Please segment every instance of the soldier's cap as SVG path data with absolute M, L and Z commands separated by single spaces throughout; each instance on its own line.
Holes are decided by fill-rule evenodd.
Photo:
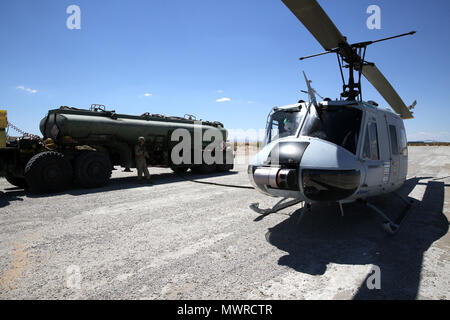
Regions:
M 138 141 L 142 141 L 141 140 L 145 141 L 145 138 L 142 136 L 138 138 Z

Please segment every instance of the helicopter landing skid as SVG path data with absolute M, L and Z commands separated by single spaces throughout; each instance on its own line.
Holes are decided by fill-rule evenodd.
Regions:
M 253 211 L 262 215 L 268 215 L 274 213 L 275 213 L 281 210 L 295 205 L 304 201 L 302 200 L 295 199 L 285 202 L 288 198 L 282 198 L 281 200 L 277 202 L 274 206 L 270 208 L 264 209 L 259 208 L 259 203 L 253 203 L 249 206 Z
M 406 204 L 406 206 L 403 210 L 401 214 L 394 221 L 388 217 L 387 218 L 386 214 L 371 203 L 365 202 L 365 205 L 380 215 L 384 220 L 382 224 L 383 227 L 386 232 L 391 235 L 394 235 L 399 231 L 401 224 L 406 216 L 412 205 L 412 201 L 408 201 L 401 196 L 397 194 Z
M 298 215 L 297 222 L 297 225 L 299 225 L 303 219 L 303 218 L 307 212 L 311 212 L 312 211 L 311 207 L 311 203 L 304 203 L 302 207 L 296 210 L 292 215 L 294 215 L 296 212 Z

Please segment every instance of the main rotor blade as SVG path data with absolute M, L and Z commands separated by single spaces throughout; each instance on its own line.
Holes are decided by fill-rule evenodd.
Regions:
M 384 76 L 374 64 L 364 65 L 362 68 L 362 73 L 365 77 L 376 89 L 383 97 L 388 103 L 394 111 L 400 115 L 402 119 L 410 119 L 414 117 L 403 101 L 388 81 Z
M 284 3 L 303 24 L 322 46 L 326 50 L 330 50 L 336 48 L 343 43 L 347 43 L 346 39 L 340 32 L 316 0 L 282 0 Z

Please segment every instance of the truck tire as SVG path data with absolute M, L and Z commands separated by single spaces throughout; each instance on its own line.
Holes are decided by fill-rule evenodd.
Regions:
M 186 173 L 189 168 L 190 167 L 171 167 L 171 169 L 174 173 L 179 174 L 181 174 Z
M 217 167 L 217 171 L 220 172 L 227 172 L 231 170 L 232 168 L 233 170 L 233 165 L 225 164 L 218 164 Z
M 227 172 L 234 168 L 234 163 L 233 165 L 234 159 L 234 155 L 231 149 L 227 149 L 223 154 L 223 164 L 217 164 L 217 171 L 220 172 Z M 226 164 L 227 160 L 231 160 L 231 163 L 227 163 Z
M 217 166 L 214 164 L 210 165 L 204 164 L 196 166 L 195 166 L 191 169 L 194 173 L 203 174 L 208 174 L 212 173 L 217 170 L 216 169 Z
M 72 180 L 72 167 L 69 161 L 66 160 L 63 154 L 57 152 L 49 151 L 47 152 L 38 153 L 29 160 L 25 168 L 25 174 L 24 174 L 27 185 L 32 193 L 45 193 L 58 192 L 68 188 Z
M 12 176 L 7 174 L 5 178 L 11 184 L 17 187 L 24 189 L 26 189 L 28 186 L 26 182 L 25 178 L 20 178 Z
M 107 184 L 111 176 L 112 169 L 112 165 L 110 160 L 108 156 L 103 153 L 95 151 L 88 151 L 80 154 L 75 160 L 75 182 L 81 186 L 87 188 L 92 188 L 99 187 L 103 186 Z

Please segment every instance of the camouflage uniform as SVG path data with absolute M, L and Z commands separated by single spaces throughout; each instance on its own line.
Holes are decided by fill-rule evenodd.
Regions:
M 145 176 L 148 181 L 150 181 L 150 174 L 147 167 L 146 158 L 149 158 L 149 156 L 145 149 L 145 146 L 138 143 L 135 147 L 135 155 L 136 165 L 138 176 L 138 180 L 141 180 L 143 172 Z

